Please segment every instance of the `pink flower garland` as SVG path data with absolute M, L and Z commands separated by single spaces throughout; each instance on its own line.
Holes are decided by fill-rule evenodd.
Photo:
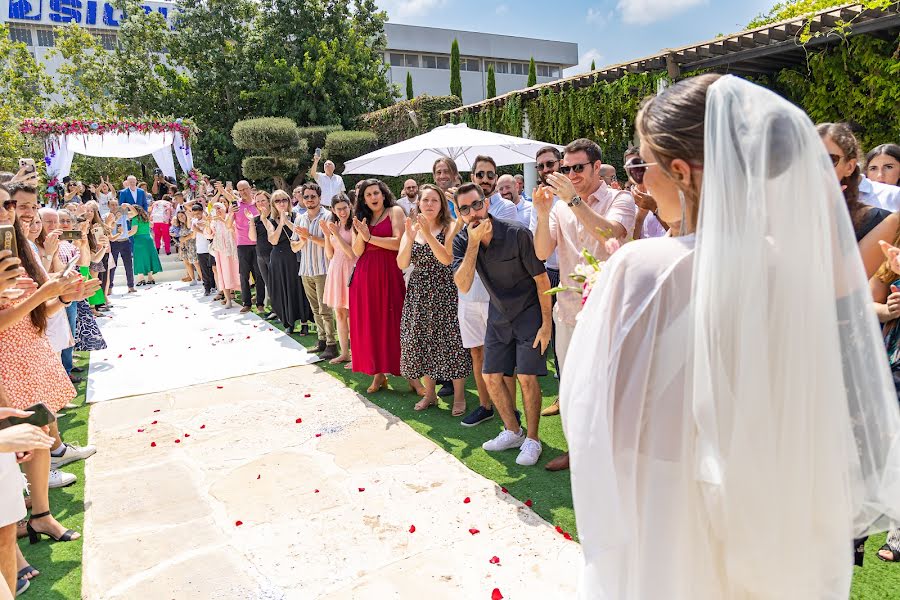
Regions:
M 120 133 L 155 133 L 178 132 L 187 141 L 195 130 L 193 122 L 179 118 L 172 120 L 153 120 L 143 121 L 139 120 L 117 121 L 83 120 L 58 121 L 46 119 L 25 119 L 20 126 L 20 133 L 42 136 L 58 135 Z

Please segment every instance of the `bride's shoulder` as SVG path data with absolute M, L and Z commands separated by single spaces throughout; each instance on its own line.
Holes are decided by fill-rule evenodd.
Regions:
M 691 254 L 694 248 L 694 235 L 675 238 L 667 237 L 641 239 L 625 244 L 611 257 L 609 263 L 613 263 L 626 269 L 629 277 L 644 275 L 658 275 L 678 263 Z

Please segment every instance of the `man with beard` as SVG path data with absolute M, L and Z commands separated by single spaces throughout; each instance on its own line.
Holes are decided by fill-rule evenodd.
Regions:
M 517 211 L 514 203 L 500 196 L 497 192 L 497 186 L 498 176 L 496 163 L 492 157 L 479 154 L 475 159 L 471 173 L 471 181 L 480 187 L 485 198 L 490 198 L 489 209 L 489 214 L 495 218 L 517 221 Z
M 413 210 L 417 208 L 419 197 L 419 189 L 418 184 L 415 179 L 407 179 L 404 183 L 403 194 L 397 198 L 397 202 L 403 209 L 407 216 L 411 214 Z
M 507 174 L 500 177 L 497 184 L 497 191 L 501 197 L 513 203 L 517 210 L 516 220 L 526 227 L 530 224 L 532 209 L 531 203 L 523 198 L 518 192 L 516 180 L 513 176 Z

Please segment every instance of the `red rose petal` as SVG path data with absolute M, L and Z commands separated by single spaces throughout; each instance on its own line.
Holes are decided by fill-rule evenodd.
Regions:
M 417 530 L 416 529 L 415 525 L 411 525 L 409 529 L 409 533 L 413 533 Z
M 491 600 L 503 600 L 504 597 L 498 588 L 494 588 L 493 592 L 492 590 Z
M 238 527 L 243 525 L 243 522 L 239 520 L 235 521 L 235 526 L 237 526 Z
M 248 335 L 247 337 L 246 335 L 246 339 L 250 339 L 252 337 Z
M 365 488 L 363 487 L 361 487 L 359 488 L 358 489 L 359 492 L 364 492 L 365 490 Z
M 499 557 L 495 556 L 494 556 L 488 561 L 492 564 L 499 564 L 500 562 L 500 561 Z
M 160 411 L 160 409 L 156 409 L 152 412 L 157 413 L 161 412 Z
M 317 438 L 322 436 L 322 434 L 321 433 L 317 433 L 316 435 L 315 433 L 315 437 L 317 437 Z
M 122 358 L 123 356 L 124 355 L 120 354 L 119 353 L 118 358 Z
M 509 493 L 508 492 L 507 488 L 503 487 L 501 487 L 501 492 L 505 494 Z
M 471 499 L 468 497 L 466 497 L 463 501 L 464 504 L 467 504 L 471 502 Z
M 568 532 L 564 532 L 563 535 L 564 538 L 571 541 L 573 539 L 571 535 Z
M 257 480 L 261 479 L 261 475 L 259 474 L 258 473 Z
M 532 507 L 533 503 L 534 502 L 530 499 L 527 499 L 524 504 L 528 507 Z
M 468 530 L 471 535 L 475 535 L 481 532 L 479 530 L 474 528 L 471 528 Z
M 314 493 L 320 493 L 320 492 L 317 488 L 316 490 L 315 488 Z
M 223 386 L 216 386 L 218 390 L 219 389 L 223 389 Z
M 563 535 L 564 531 L 561 527 L 557 525 L 555 528 L 556 532 Z
M 205 429 L 206 425 L 204 424 L 200 426 L 200 429 Z
M 140 433 L 146 431 L 143 429 L 139 429 L 136 431 Z
M 180 443 L 181 441 L 181 439 L 177 439 L 176 438 L 175 443 Z
M 190 436 L 190 434 L 189 433 L 185 433 L 184 436 L 185 438 L 189 438 Z
M 302 423 L 302 418 L 297 418 L 295 421 L 295 423 Z
M 303 395 L 305 396 L 303 397 L 307 398 L 311 397 L 311 394 L 308 393 Z
M 137 350 L 136 349 L 136 347 L 132 347 L 128 350 L 133 351 Z
M 156 443 L 155 442 L 151 442 L 150 446 L 152 447 L 156 447 Z
M 159 422 L 155 420 L 151 422 L 151 425 L 155 425 Z

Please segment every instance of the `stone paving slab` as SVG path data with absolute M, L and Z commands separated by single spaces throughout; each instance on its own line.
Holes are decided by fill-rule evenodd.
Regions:
M 562 538 L 536 514 L 390 414 L 373 405 L 316 367 L 305 366 L 93 405 L 90 420 L 90 438 L 101 450 L 87 462 L 83 597 L 89 599 L 386 599 L 391 598 L 488 599 L 496 586 L 507 599 L 574 597 L 581 547 Z M 500 565 L 489 564 L 492 556 L 500 557 Z

